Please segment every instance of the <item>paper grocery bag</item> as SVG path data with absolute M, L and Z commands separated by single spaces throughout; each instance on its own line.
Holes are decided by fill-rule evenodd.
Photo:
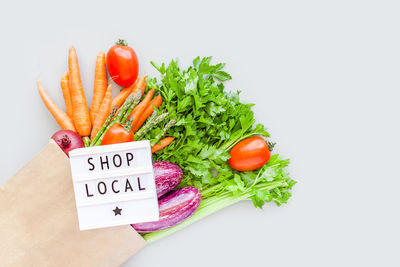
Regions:
M 146 244 L 142 237 L 129 225 L 92 230 L 80 231 L 77 217 L 69 159 L 59 147 L 54 142 L 50 142 L 46 147 L 4 184 L 0 188 L 0 266 L 86 266 L 119 266 Z

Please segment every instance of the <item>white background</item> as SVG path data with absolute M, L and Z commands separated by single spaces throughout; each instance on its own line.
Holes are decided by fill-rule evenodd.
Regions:
M 139 55 L 141 74 L 155 75 L 148 61 L 167 61 L 176 57 L 185 65 L 197 56 L 215 56 L 215 62 L 224 61 L 233 78 L 227 85 L 231 90 L 243 90 L 242 100 L 256 103 L 254 110 L 259 121 L 265 124 L 278 144 L 275 151 L 292 160 L 290 172 L 297 181 L 290 204 L 278 208 L 269 204 L 263 211 L 253 208 L 251 202 L 243 202 L 228 208 L 144 249 L 128 261 L 124 266 L 331 266 L 400 266 L 398 254 L 400 238 L 399 194 L 400 178 L 398 170 L 399 150 L 400 28 L 399 1 L 338 0 L 332 1 L 171 1 L 143 1 L 24 1 L 2 1 L 0 8 L 1 40 L 1 93 L 0 102 L 1 125 L 0 182 L 4 182 L 46 144 L 50 135 L 59 128 L 40 100 L 35 87 L 35 80 L 38 76 L 58 105 L 63 106 L 59 79 L 66 68 L 68 47 L 73 44 L 77 49 L 87 98 L 91 99 L 94 64 L 97 51 L 108 49 L 117 38 L 124 37 Z

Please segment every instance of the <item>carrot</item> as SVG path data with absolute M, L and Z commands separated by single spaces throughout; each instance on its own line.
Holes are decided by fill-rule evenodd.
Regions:
M 143 95 L 147 85 L 147 75 L 143 76 L 138 82 L 138 84 L 134 87 L 132 89 L 131 93 L 135 94 L 141 90 L 141 94 Z
M 156 144 L 151 148 L 151 152 L 153 153 L 162 149 L 169 145 L 175 138 L 176 137 L 167 137 L 163 139 L 160 142 L 160 144 Z
M 111 109 L 112 109 L 111 105 L 112 97 L 112 85 L 109 85 L 105 94 L 104 98 L 98 111 L 97 114 L 96 118 L 93 124 L 93 127 L 91 133 L 91 141 L 94 138 L 105 122 L 110 113 Z
M 69 117 L 72 118 L 72 106 L 70 93 L 69 84 L 69 78 L 68 73 L 69 72 L 65 71 L 62 76 L 60 84 L 61 86 L 64 98 L 64 100 L 66 108 L 66 112 Z
M 136 81 L 130 86 L 125 88 L 118 93 L 112 101 L 112 102 L 111 106 L 113 107 L 118 106 L 119 108 L 122 104 L 130 94 L 133 89 L 134 88 L 136 87 L 138 83 L 141 78 L 139 76 Z
M 91 105 L 89 111 L 92 124 L 94 123 L 96 116 L 101 105 L 104 97 L 107 90 L 107 74 L 105 60 L 105 53 L 103 52 L 99 52 L 99 53 L 96 60 L 95 71 L 94 84 L 93 97 Z
M 79 67 L 78 60 L 75 48 L 72 45 L 69 50 L 68 64 L 69 66 L 69 85 L 71 97 L 73 114 L 73 120 L 78 133 L 83 137 L 89 136 L 91 131 L 91 122 L 87 104 L 81 80 Z
M 157 95 L 154 99 L 150 101 L 146 108 L 138 120 L 138 122 L 132 127 L 132 131 L 135 133 L 143 124 L 147 119 L 153 112 L 154 110 L 153 106 L 155 106 L 158 108 L 162 103 L 162 99 L 161 95 Z
M 39 93 L 43 101 L 47 108 L 51 113 L 59 125 L 63 130 L 70 130 L 76 132 L 73 121 L 72 120 L 66 113 L 57 106 L 48 94 L 38 79 L 37 81 L 37 85 Z
M 147 106 L 151 100 L 154 94 L 154 89 L 151 89 L 146 95 L 144 99 L 135 107 L 129 116 L 130 117 L 132 117 L 132 120 L 131 127 L 135 127 L 133 126 L 138 122 L 140 117 L 145 110 Z

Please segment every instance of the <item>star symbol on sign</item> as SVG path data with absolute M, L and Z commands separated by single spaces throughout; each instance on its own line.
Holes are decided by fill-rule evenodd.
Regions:
M 116 207 L 113 211 L 115 214 L 115 216 L 120 215 L 121 215 L 121 213 L 122 209 L 118 208 L 118 206 L 116 206 Z

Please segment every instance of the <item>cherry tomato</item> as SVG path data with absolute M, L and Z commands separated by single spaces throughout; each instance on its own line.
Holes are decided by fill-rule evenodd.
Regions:
M 138 60 L 135 51 L 130 47 L 127 44 L 124 40 L 119 40 L 116 45 L 110 48 L 107 54 L 106 61 L 106 66 L 111 78 L 119 85 L 123 87 L 127 87 L 131 85 L 136 81 L 138 74 Z
M 257 169 L 261 167 L 267 163 L 270 158 L 271 153 L 265 140 L 261 137 L 255 136 L 243 140 L 238 143 L 232 148 L 230 152 L 231 158 L 229 159 L 229 163 L 232 168 L 239 171 L 249 171 Z
M 105 145 L 121 143 L 134 141 L 134 135 L 132 131 L 127 131 L 124 127 L 119 124 L 114 124 L 106 133 L 103 138 L 101 145 Z

